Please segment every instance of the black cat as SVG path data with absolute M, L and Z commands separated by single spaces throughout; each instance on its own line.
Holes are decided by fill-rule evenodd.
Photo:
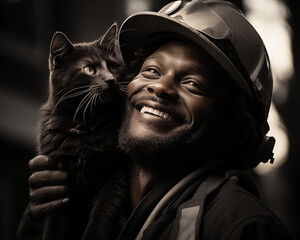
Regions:
M 55 212 L 47 217 L 44 223 L 43 239 L 82 239 L 106 239 L 111 239 L 117 228 L 120 213 L 127 194 L 127 175 L 128 164 L 126 158 L 117 149 L 117 136 L 122 114 L 122 107 L 126 90 L 125 82 L 121 82 L 126 71 L 120 55 L 117 39 L 118 29 L 114 23 L 101 38 L 93 42 L 72 44 L 68 38 L 61 32 L 56 32 L 53 36 L 50 47 L 49 66 L 50 72 L 48 101 L 40 108 L 40 120 L 38 124 L 38 153 L 48 155 L 53 168 L 64 167 L 70 177 L 74 191 L 69 208 Z M 90 216 L 85 214 L 90 211 Z M 86 226 L 83 230 L 80 226 Z

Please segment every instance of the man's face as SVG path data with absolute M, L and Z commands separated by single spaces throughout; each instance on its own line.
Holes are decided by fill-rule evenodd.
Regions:
M 213 123 L 216 119 L 216 108 L 215 71 L 205 55 L 193 46 L 179 41 L 173 41 L 162 46 L 152 54 L 146 58 L 138 74 L 128 85 L 129 96 L 127 114 L 123 125 L 121 129 L 119 141 L 122 148 L 131 151 L 140 151 L 143 153 L 158 153 L 167 149 L 176 151 L 177 147 L 187 146 L 188 144 L 198 142 L 202 144 L 203 149 L 208 132 L 212 130 Z

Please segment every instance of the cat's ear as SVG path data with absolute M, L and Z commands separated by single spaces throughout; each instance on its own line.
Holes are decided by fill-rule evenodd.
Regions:
M 52 69 L 55 65 L 63 55 L 68 54 L 74 47 L 72 43 L 64 33 L 58 31 L 53 35 L 50 46 L 50 58 L 49 58 Z
M 108 48 L 109 52 L 116 57 L 120 59 L 122 59 L 121 54 L 118 38 L 118 34 L 119 34 L 118 30 L 118 26 L 116 22 L 111 25 L 111 26 L 104 35 L 100 38 L 99 43 L 100 46 L 104 46 Z
M 111 45 L 115 45 L 115 40 L 117 39 L 118 29 L 117 23 L 114 23 L 106 32 L 100 39 L 99 45 L 100 43 L 100 45 L 110 47 Z

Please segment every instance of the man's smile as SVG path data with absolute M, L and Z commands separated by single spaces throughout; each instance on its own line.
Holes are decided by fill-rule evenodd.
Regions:
M 168 106 L 165 104 L 160 102 L 152 97 L 150 100 L 149 97 L 142 97 L 132 103 L 132 104 L 136 110 L 140 113 L 143 120 L 151 121 L 148 123 L 155 123 L 153 122 L 164 124 L 180 125 L 188 123 L 187 117 L 182 113 L 178 111 L 173 107 Z
M 151 114 L 170 121 L 171 119 L 172 121 L 172 117 L 167 113 L 151 107 L 145 106 L 143 106 L 140 111 L 140 113 Z

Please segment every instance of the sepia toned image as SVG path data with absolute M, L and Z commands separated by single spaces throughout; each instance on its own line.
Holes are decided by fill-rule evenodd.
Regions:
M 292 0 L 113 0 L 109 1 L 91 0 L 84 1 L 54 0 L 0 0 L 0 7 L 0 74 L 0 136 L 2 157 L 0 165 L 0 184 L 2 193 L 0 197 L 0 240 L 19 239 L 86 239 L 141 239 L 300 239 L 298 172 L 300 168 L 299 127 L 300 122 L 299 51 L 298 5 Z

